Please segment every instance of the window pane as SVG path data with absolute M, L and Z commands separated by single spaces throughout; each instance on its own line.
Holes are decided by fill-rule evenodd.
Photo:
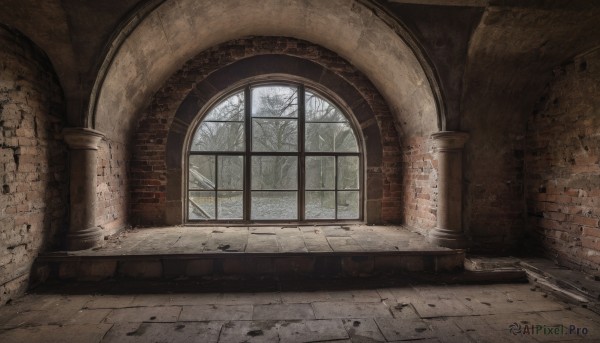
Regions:
M 359 191 L 338 191 L 338 199 L 337 203 L 338 219 L 359 219 Z
M 242 190 L 244 177 L 243 173 L 244 167 L 244 156 L 219 156 L 218 165 L 219 172 L 218 185 L 218 189 L 237 190 Z
M 335 157 L 331 156 L 307 156 L 305 161 L 306 165 L 305 178 L 305 188 L 309 190 L 328 189 L 335 189 Z
M 252 147 L 253 151 L 264 152 L 295 152 L 298 148 L 298 124 L 296 119 L 253 119 L 252 132 Z
M 259 192 L 252 192 L 251 197 L 251 206 L 252 208 L 251 219 L 256 220 L 290 220 L 297 219 L 297 192 L 269 192 L 261 191 Z
M 347 120 L 340 110 L 331 103 L 323 98 L 311 92 L 307 91 L 305 94 L 306 102 L 306 109 L 305 107 L 306 115 L 306 122 L 347 122 Z
M 243 192 L 239 191 L 219 191 L 218 194 L 218 219 L 243 219 Z
M 349 124 L 350 123 L 306 123 L 305 127 L 306 127 L 305 137 L 306 143 L 306 151 L 311 152 L 358 152 L 358 147 L 356 138 Z
M 359 189 L 359 158 L 356 156 L 338 156 L 338 189 Z
M 189 158 L 189 189 L 211 190 L 215 188 L 215 156 L 195 155 L 191 155 Z
M 244 121 L 244 95 L 243 91 L 238 93 L 237 93 L 224 100 L 212 109 L 206 116 L 203 120 L 206 121 Z
M 297 164 L 298 158 L 295 156 L 252 156 L 252 190 L 283 190 L 288 189 L 293 190 L 297 189 Z
M 298 110 L 297 91 L 297 87 L 279 86 L 263 86 L 252 88 L 252 117 L 297 117 Z
M 194 136 L 191 151 L 242 151 L 245 149 L 244 138 L 244 123 L 232 122 L 202 122 L 198 128 Z
M 204 220 L 215 219 L 215 196 L 214 192 L 210 191 L 193 191 L 189 193 L 189 219 Z
M 335 219 L 335 191 L 306 191 L 305 194 L 305 213 L 306 219 Z

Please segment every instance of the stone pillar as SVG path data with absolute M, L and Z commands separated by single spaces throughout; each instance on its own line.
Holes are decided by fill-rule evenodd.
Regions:
M 462 150 L 464 145 L 468 138 L 468 133 L 449 131 L 444 131 L 432 134 L 431 138 L 435 141 L 438 164 L 438 191 L 437 224 L 435 229 L 430 233 L 429 238 L 431 242 L 444 247 L 459 249 L 467 247 L 467 243 L 462 226 Z
M 69 232 L 67 236 L 67 250 L 83 250 L 101 245 L 103 239 L 101 229 L 96 226 L 97 153 L 99 143 L 105 135 L 95 130 L 84 128 L 65 128 L 63 132 L 63 136 L 70 149 L 70 219 Z

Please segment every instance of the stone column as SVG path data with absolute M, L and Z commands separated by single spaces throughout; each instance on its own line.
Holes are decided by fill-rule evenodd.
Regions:
M 468 138 L 468 133 L 449 131 L 444 131 L 432 134 L 431 138 L 435 141 L 438 164 L 438 192 L 437 225 L 435 229 L 431 232 L 429 237 L 430 241 L 438 245 L 445 247 L 458 249 L 467 247 L 467 243 L 462 226 L 462 150 L 464 145 Z
M 67 250 L 83 250 L 101 245 L 103 239 L 101 229 L 96 226 L 97 153 L 99 143 L 105 135 L 95 130 L 84 128 L 65 128 L 63 132 L 63 136 L 70 149 L 70 219 L 69 232 L 67 236 Z

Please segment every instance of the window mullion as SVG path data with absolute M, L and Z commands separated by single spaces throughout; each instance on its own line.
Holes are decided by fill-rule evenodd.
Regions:
M 334 188 L 335 186 L 334 199 L 335 218 L 337 221 L 338 217 L 338 155 L 335 155 L 334 170 Z
M 303 85 L 299 85 L 298 88 L 298 143 L 299 154 L 298 169 L 298 220 L 302 221 L 305 220 L 305 148 L 305 90 Z
M 219 220 L 218 209 L 218 198 L 219 178 L 219 155 L 215 155 L 215 175 L 214 196 L 214 200 L 215 216 L 215 220 Z
M 252 128 L 251 115 L 252 105 L 251 100 L 250 87 L 246 86 L 244 89 L 244 110 L 245 124 L 244 128 L 245 132 L 245 146 L 244 171 L 244 194 L 243 192 L 244 204 L 243 217 L 244 221 L 250 221 L 251 201 L 251 140 Z

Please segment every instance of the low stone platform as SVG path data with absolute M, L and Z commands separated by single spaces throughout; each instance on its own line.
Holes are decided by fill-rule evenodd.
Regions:
M 450 272 L 463 270 L 465 250 L 453 250 L 432 245 L 421 235 L 398 226 L 343 225 L 339 226 L 268 226 L 238 227 L 196 227 L 186 226 L 136 229 L 123 232 L 109 239 L 104 247 L 74 252 L 55 252 L 39 256 L 36 262 L 42 272 L 60 279 L 98 280 L 121 277 L 126 278 L 159 279 L 196 278 L 218 276 L 241 276 L 358 277 L 409 272 Z

